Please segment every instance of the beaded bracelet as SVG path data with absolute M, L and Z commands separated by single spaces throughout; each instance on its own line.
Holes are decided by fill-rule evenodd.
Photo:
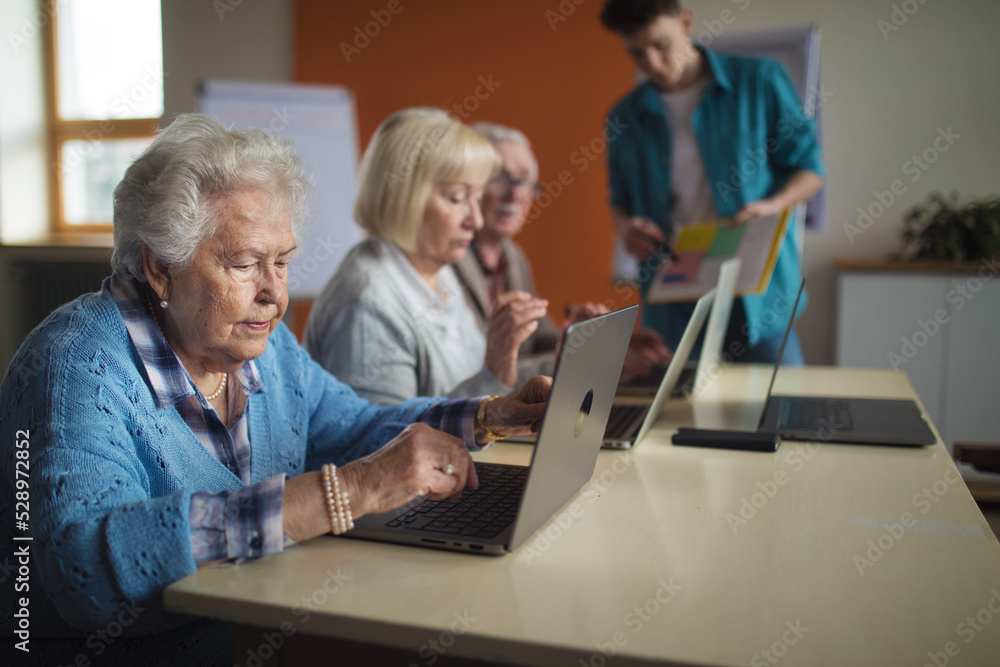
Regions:
M 347 492 L 341 491 L 335 465 L 330 463 L 322 465 L 324 492 L 333 535 L 339 535 L 354 528 L 354 524 Z

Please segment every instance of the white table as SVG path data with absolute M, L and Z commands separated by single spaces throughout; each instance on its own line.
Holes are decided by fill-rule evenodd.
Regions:
M 410 650 L 410 664 L 429 665 L 442 655 L 536 665 L 602 665 L 613 652 L 615 665 L 654 664 L 887 666 L 891 665 L 1000 665 L 1000 548 L 941 443 L 923 449 L 783 442 L 776 454 L 675 447 L 668 442 L 672 429 L 682 425 L 753 429 L 771 371 L 763 366 L 729 367 L 695 402 L 671 401 L 648 438 L 631 452 L 601 452 L 591 483 L 513 555 L 497 558 L 323 537 L 273 556 L 231 568 L 201 570 L 166 589 L 167 609 L 283 631 L 285 649 L 304 633 Z M 782 369 L 776 392 L 893 397 L 914 396 L 906 377 L 888 370 Z M 485 460 L 528 463 L 531 447 L 510 444 L 476 455 Z

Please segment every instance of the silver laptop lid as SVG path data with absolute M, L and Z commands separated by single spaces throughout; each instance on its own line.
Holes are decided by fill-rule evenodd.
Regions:
M 715 291 L 715 300 L 709 317 L 705 335 L 700 354 L 694 388 L 701 389 L 714 380 L 721 361 L 722 350 L 731 314 L 735 290 L 740 273 L 741 261 L 737 256 L 721 264 Z
M 715 300 L 716 288 L 713 288 L 698 300 L 684 333 L 675 351 L 663 380 L 654 398 L 639 430 L 635 435 L 634 442 L 638 443 L 642 440 L 658 418 L 663 403 L 671 394 L 685 366 L 696 341 Z
M 556 378 L 549 398 L 517 517 L 508 547 L 512 551 L 530 536 L 580 490 L 592 476 L 607 424 L 618 382 L 638 311 L 638 306 L 631 306 L 569 327 L 564 338 L 555 372 Z

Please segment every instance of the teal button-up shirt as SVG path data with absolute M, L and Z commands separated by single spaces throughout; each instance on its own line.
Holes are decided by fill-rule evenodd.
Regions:
M 721 217 L 733 216 L 746 204 L 778 193 L 794 172 L 806 170 L 825 175 L 812 119 L 807 118 L 784 66 L 769 59 L 723 55 L 698 47 L 706 59 L 710 80 L 692 117 L 692 128 L 700 150 L 716 210 Z M 647 217 L 655 221 L 669 239 L 673 231 L 671 183 L 672 127 L 659 91 L 650 81 L 635 88 L 610 111 L 606 123 L 611 204 L 633 216 Z M 750 347 L 783 331 L 802 276 L 793 223 L 785 239 L 767 292 L 742 298 L 748 326 L 745 332 Z M 643 311 L 644 324 L 659 331 L 673 348 L 678 343 L 691 312 L 691 304 L 648 304 Z M 644 295 L 657 267 L 641 267 L 638 278 Z

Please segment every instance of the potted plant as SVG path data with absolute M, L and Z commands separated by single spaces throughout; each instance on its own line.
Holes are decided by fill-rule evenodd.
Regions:
M 978 260 L 985 257 L 992 258 L 1000 248 L 1000 197 L 990 196 L 961 203 L 957 192 L 953 192 L 947 197 L 935 192 L 929 195 L 926 201 L 911 208 L 903 215 L 902 246 L 899 256 L 904 259 L 919 259 L 942 260 L 958 262 Z

